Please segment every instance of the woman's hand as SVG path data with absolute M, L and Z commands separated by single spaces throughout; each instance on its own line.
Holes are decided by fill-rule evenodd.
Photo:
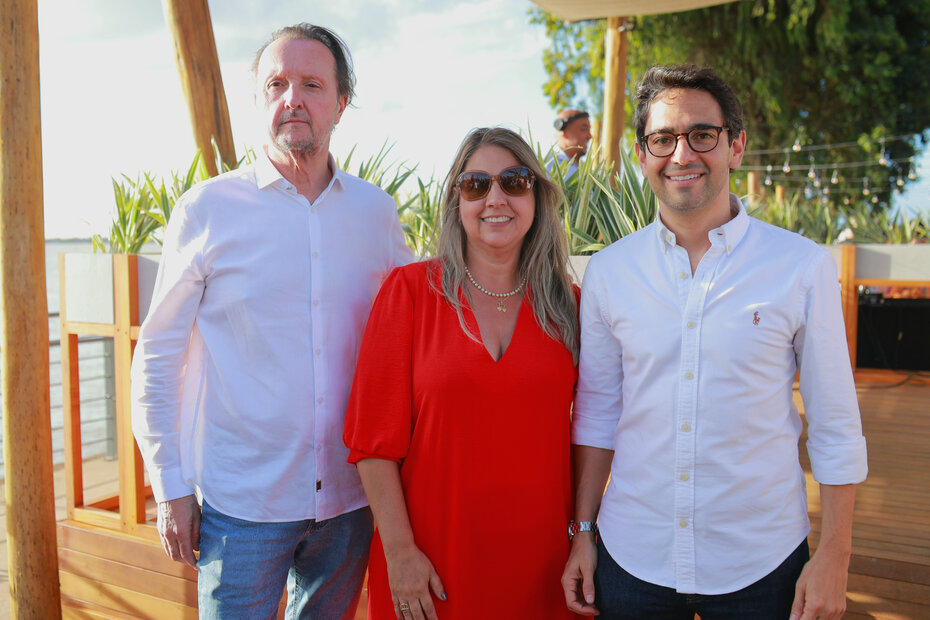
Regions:
M 414 545 L 405 545 L 396 550 L 385 551 L 390 589 L 396 615 L 399 620 L 403 620 L 412 618 L 416 620 L 437 620 L 437 615 L 429 590 L 439 599 L 446 600 L 443 586 L 439 576 L 427 556 Z

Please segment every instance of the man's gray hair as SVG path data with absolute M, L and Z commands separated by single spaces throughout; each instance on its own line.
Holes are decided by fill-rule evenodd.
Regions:
M 258 65 L 263 52 L 271 44 L 280 39 L 303 39 L 317 41 L 326 46 L 332 54 L 335 61 L 338 93 L 340 97 L 345 96 L 349 104 L 354 97 L 356 80 L 350 53 L 346 44 L 340 37 L 327 28 L 304 22 L 295 25 L 282 28 L 272 33 L 268 41 L 260 47 L 254 58 L 251 69 L 253 76 L 257 79 Z

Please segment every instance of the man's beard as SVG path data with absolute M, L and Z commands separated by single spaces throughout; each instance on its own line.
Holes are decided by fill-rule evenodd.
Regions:
M 310 118 L 305 115 L 295 112 L 281 114 L 273 139 L 275 146 L 284 151 L 315 155 L 320 152 L 327 137 L 331 134 L 335 127 L 331 126 L 325 137 L 317 132 Z M 285 122 L 295 118 L 300 119 L 306 123 L 309 130 L 309 135 L 299 138 L 289 134 L 281 134 L 280 129 Z

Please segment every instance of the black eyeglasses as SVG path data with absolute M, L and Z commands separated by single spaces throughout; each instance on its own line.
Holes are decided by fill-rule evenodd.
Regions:
M 659 131 L 645 135 L 641 141 L 652 155 L 658 157 L 666 157 L 672 155 L 677 147 L 679 137 L 685 137 L 687 143 L 694 152 L 702 153 L 714 150 L 718 144 L 720 133 L 725 130 L 730 130 L 725 126 L 707 126 L 692 129 L 688 132 L 678 133 Z
M 493 181 L 497 181 L 501 189 L 507 194 L 513 196 L 523 196 L 533 188 L 535 176 L 528 168 L 521 166 L 504 169 L 497 175 L 491 175 L 482 171 L 470 171 L 462 173 L 457 179 L 455 186 L 459 191 L 462 198 L 469 200 L 477 200 L 487 195 L 490 190 Z

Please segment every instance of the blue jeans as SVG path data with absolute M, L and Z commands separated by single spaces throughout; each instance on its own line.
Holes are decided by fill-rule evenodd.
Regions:
M 598 562 L 595 574 L 595 604 L 601 612 L 600 620 L 693 620 L 695 613 L 699 614 L 702 620 L 744 619 L 763 620 L 788 620 L 793 601 L 795 585 L 803 567 L 809 558 L 809 545 L 805 539 L 779 567 L 755 583 L 735 592 L 717 595 L 681 594 L 673 589 L 652 584 L 632 576 L 619 566 L 608 553 L 602 541 L 598 539 Z
M 370 509 L 366 507 L 323 521 L 310 520 L 276 523 L 260 523 L 237 519 L 220 513 L 204 502 L 202 512 L 198 584 L 199 617 L 203 619 L 274 619 L 286 584 L 287 591 L 287 619 L 305 618 L 352 619 L 357 607 L 368 559 L 373 523 Z

